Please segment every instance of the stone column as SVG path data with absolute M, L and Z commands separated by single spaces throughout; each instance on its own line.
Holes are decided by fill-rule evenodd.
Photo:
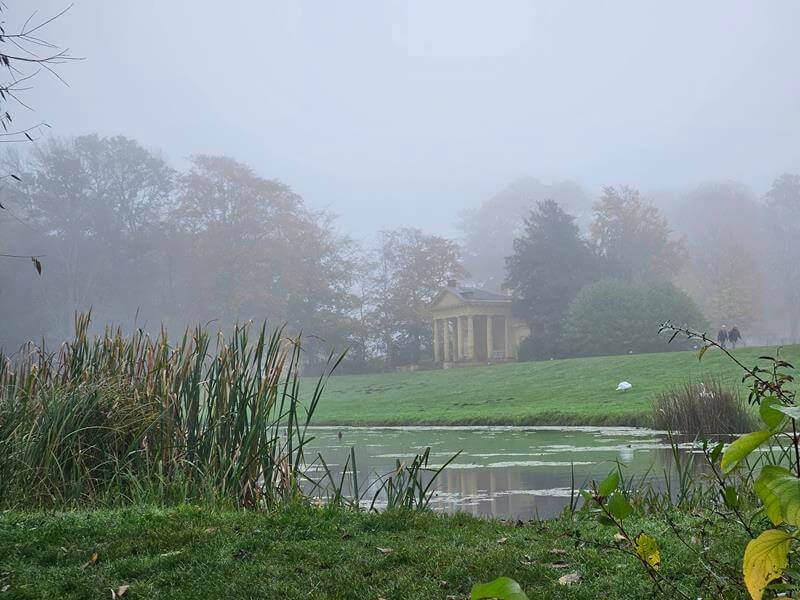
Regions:
M 434 359 L 436 365 L 440 362 L 440 345 L 439 324 L 439 320 L 434 318 L 433 321 L 433 329 L 434 351 Z
M 476 355 L 474 339 L 474 316 L 467 316 L 466 319 L 467 330 L 466 341 L 466 355 L 467 359 L 471 360 L 475 360 Z
M 444 362 L 450 362 L 451 358 L 450 345 L 449 319 L 444 319 L 442 320 L 444 331 L 443 330 L 444 338 Z
M 459 316 L 456 318 L 457 332 L 457 360 L 463 360 L 464 356 L 464 339 L 465 337 L 463 324 L 464 326 L 463 318 Z
M 492 315 L 487 315 L 486 320 L 486 332 L 487 354 L 487 360 L 492 361 L 493 343 L 492 317 Z
M 510 317 L 506 315 L 504 318 L 505 328 L 505 358 L 510 359 L 515 358 L 514 345 L 511 338 L 512 333 Z

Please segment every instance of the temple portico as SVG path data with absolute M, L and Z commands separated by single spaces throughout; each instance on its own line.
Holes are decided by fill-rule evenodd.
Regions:
M 435 362 L 445 367 L 453 366 L 458 363 L 482 363 L 517 359 L 520 340 L 529 335 L 528 327 L 512 318 L 511 310 L 511 296 L 473 288 L 460 287 L 455 281 L 446 286 L 433 302 L 430 312 L 433 325 Z

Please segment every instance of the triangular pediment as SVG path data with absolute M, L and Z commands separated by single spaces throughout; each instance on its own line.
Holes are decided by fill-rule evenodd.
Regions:
M 464 304 L 463 300 L 450 290 L 446 289 L 441 291 L 437 297 L 434 300 L 431 306 L 432 309 L 445 308 Z

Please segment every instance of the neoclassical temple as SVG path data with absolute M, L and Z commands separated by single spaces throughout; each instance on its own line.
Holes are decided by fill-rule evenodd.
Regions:
M 513 318 L 511 312 L 511 294 L 501 294 L 471 287 L 459 286 L 457 281 L 449 281 L 432 302 L 430 312 L 433 324 L 435 362 L 446 368 L 459 365 L 513 360 L 517 359 L 520 342 L 531 333 L 526 324 Z

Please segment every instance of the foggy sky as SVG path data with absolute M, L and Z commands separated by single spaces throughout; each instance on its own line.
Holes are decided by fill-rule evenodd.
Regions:
M 570 177 L 593 192 L 601 185 L 627 183 L 649 189 L 690 185 L 709 179 L 737 179 L 763 193 L 773 178 L 784 171 L 800 172 L 800 78 L 798 74 L 800 2 L 775 2 L 471 2 L 459 1 L 267 2 L 259 0 L 76 0 L 74 8 L 48 29 L 45 36 L 87 60 L 60 68 L 70 88 L 44 76 L 26 99 L 59 135 L 121 133 L 165 153 L 177 167 L 189 153 L 227 154 L 291 185 L 310 205 L 339 213 L 339 228 L 364 238 L 381 227 L 412 225 L 452 235 L 458 209 L 476 205 L 519 176 L 532 175 L 546 182 Z M 44 17 L 69 4 L 61 0 L 9 3 L 9 23 L 35 5 Z

